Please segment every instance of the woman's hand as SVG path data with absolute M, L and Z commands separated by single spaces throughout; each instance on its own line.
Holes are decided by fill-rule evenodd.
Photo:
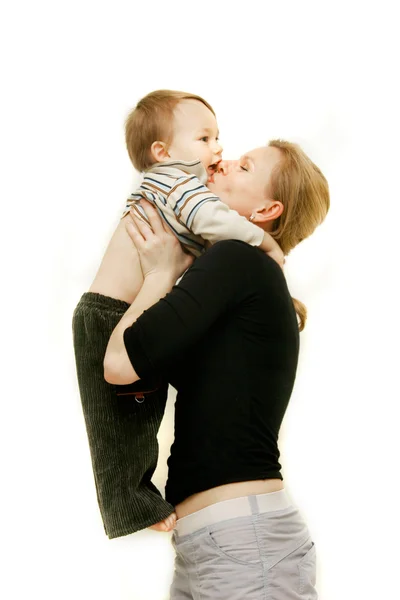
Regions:
M 180 243 L 176 237 L 164 223 L 156 210 L 149 201 L 143 200 L 141 203 L 148 217 L 151 227 L 138 217 L 134 211 L 130 211 L 130 216 L 132 220 L 127 219 L 126 226 L 127 231 L 133 242 L 138 252 L 144 278 L 156 275 L 164 274 L 170 275 L 174 282 L 190 267 L 194 260 L 193 256 L 185 252 L 182 248 Z

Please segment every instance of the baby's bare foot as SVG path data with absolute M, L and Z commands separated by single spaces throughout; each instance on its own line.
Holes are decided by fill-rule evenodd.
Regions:
M 151 529 L 155 529 L 153 530 L 164 532 L 168 532 L 172 530 L 175 526 L 176 522 L 176 513 L 172 513 L 171 515 L 162 521 L 154 525 L 149 527 Z

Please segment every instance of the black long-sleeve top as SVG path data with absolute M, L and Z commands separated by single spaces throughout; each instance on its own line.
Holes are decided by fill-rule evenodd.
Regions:
M 236 240 L 218 242 L 196 261 L 170 293 L 142 314 L 136 322 L 124 332 L 124 343 L 132 365 L 140 378 L 155 375 L 168 381 L 178 391 L 175 407 L 175 437 L 168 462 L 169 471 L 166 487 L 166 500 L 175 505 L 195 493 L 228 483 L 282 477 L 277 440 L 279 431 L 293 388 L 298 360 L 299 340 L 297 318 L 283 272 L 276 262 L 258 249 Z

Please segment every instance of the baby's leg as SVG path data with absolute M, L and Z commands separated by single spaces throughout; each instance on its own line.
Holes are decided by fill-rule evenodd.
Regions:
M 130 304 L 95 293 L 85 293 L 74 312 L 74 343 L 78 378 L 91 455 L 98 502 L 106 533 L 110 539 L 138 531 L 166 519 L 173 513 L 174 509 L 163 497 L 151 480 L 157 464 L 158 454 L 157 433 L 164 413 L 167 397 L 167 383 L 142 379 L 128 386 L 114 386 L 105 382 L 103 372 L 103 358 L 110 334 Z

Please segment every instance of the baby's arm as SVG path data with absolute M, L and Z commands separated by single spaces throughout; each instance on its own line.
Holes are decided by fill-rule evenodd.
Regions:
M 168 197 L 168 202 L 178 220 L 191 232 L 209 241 L 213 244 L 219 241 L 230 239 L 237 239 L 258 247 L 269 255 L 282 266 L 284 261 L 283 254 L 278 244 L 269 234 L 264 232 L 261 228 L 250 222 L 236 211 L 231 209 L 225 204 L 195 177 L 189 177 L 178 186 L 174 190 Z
M 264 233 L 263 239 L 259 247 L 262 250 L 272 258 L 283 268 L 285 261 L 283 252 L 279 245 L 273 237 L 269 233 L 265 232 Z

